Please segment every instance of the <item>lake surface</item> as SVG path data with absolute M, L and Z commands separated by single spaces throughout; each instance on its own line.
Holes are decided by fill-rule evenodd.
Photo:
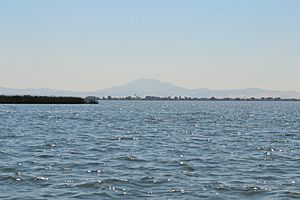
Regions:
M 0 105 L 0 199 L 152 199 L 300 199 L 300 102 L 166 102 L 100 101 L 99 105 Z

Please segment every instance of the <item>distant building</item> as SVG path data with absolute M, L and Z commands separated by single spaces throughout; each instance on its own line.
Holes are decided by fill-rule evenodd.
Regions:
M 98 104 L 98 102 L 99 98 L 94 96 L 87 96 L 89 97 L 85 97 L 85 102 L 88 104 Z

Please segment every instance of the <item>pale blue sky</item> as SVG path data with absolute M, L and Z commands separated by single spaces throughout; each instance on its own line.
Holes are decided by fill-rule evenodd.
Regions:
M 47 87 L 59 89 L 80 90 L 94 90 L 119 85 L 138 78 L 153 78 L 190 88 L 232 89 L 239 88 L 255 87 L 285 90 L 300 90 L 300 0 L 156 0 L 25 0 L 1 0 L 0 5 L 0 87 L 26 88 L 31 87 Z

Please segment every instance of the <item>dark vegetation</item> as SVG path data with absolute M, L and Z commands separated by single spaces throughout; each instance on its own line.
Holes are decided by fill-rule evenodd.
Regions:
M 168 96 L 164 97 L 151 96 L 141 97 L 136 96 L 132 97 L 133 96 L 123 97 L 113 97 L 109 96 L 107 97 L 99 98 L 99 100 L 132 100 L 151 101 L 300 101 L 300 99 L 292 98 L 286 99 L 288 98 L 284 98 L 276 97 L 278 98 L 269 97 L 253 98 L 255 97 L 247 98 L 217 98 L 213 97 L 209 98 L 204 98 L 188 97 L 184 97 L 178 96 L 172 97 Z
M 90 99 L 86 98 L 86 99 L 78 97 L 64 97 L 44 96 L 32 96 L 28 95 L 22 96 L 12 96 L 0 95 L 0 103 L 3 104 L 83 104 L 87 103 L 92 104 L 97 103 L 97 101 L 93 99 Z
M 141 97 L 137 96 L 117 97 L 111 97 L 111 96 L 99 98 L 99 97 L 90 96 L 85 98 L 77 97 L 66 97 L 44 96 L 32 96 L 28 95 L 22 96 L 17 95 L 13 96 L 0 95 L 0 104 L 97 104 L 99 100 L 115 100 L 119 101 L 123 100 L 130 101 L 132 100 L 137 101 L 300 101 L 300 99 L 292 98 L 286 99 L 288 98 L 281 98 L 277 97 L 277 98 L 270 97 L 254 98 L 255 97 L 249 98 L 217 98 L 213 97 L 209 98 L 183 97 L 179 96 L 172 97 L 168 96 L 164 97 L 151 96 Z

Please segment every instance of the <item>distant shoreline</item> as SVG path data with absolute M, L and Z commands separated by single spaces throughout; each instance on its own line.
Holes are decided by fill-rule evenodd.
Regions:
M 178 96 L 173 97 L 167 96 L 169 97 L 162 97 L 152 96 L 140 97 L 136 96 L 134 97 L 130 96 L 126 97 L 113 97 L 110 96 L 106 97 L 101 97 L 103 98 L 96 97 L 92 97 L 100 101 L 105 101 L 103 100 L 110 101 L 300 101 L 300 99 L 292 98 L 282 98 L 278 97 L 274 98 L 273 97 L 269 97 L 253 98 L 255 97 L 247 98 L 227 98 L 229 97 L 223 98 L 219 98 L 213 97 L 207 98 L 187 97 L 176 97 Z
M 12 96 L 0 95 L 0 104 L 95 104 L 99 102 L 93 99 L 77 97 L 65 97 L 61 96 L 57 97 L 58 96 L 39 96 L 23 95 L 25 96 L 16 95 Z
M 130 96 L 124 97 L 113 97 L 109 96 L 100 98 L 101 97 L 89 96 L 84 98 L 80 97 L 76 97 L 54 96 L 40 96 L 22 95 L 24 96 L 16 95 L 11 96 L 5 95 L 0 95 L 0 104 L 97 104 L 101 101 L 183 101 L 223 101 L 221 102 L 228 101 L 240 101 L 247 102 L 260 101 L 258 102 L 266 101 L 271 102 L 269 101 L 276 102 L 300 102 L 300 99 L 292 98 L 268 97 L 254 98 L 255 97 L 247 98 L 218 98 L 214 97 L 208 98 L 184 97 L 169 97 L 171 96 L 165 97 L 160 97 L 152 96 L 140 97 L 136 96 L 134 97 Z

